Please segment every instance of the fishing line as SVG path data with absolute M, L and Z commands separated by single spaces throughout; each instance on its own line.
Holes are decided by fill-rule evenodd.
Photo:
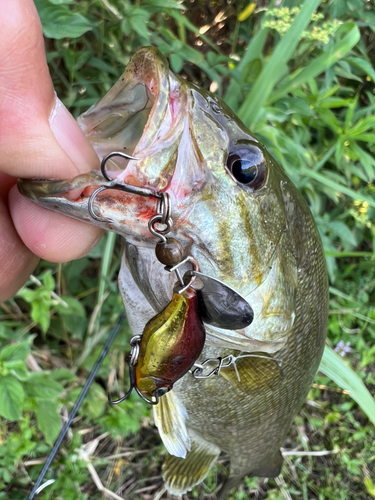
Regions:
M 124 311 L 120 316 L 95 364 L 78 398 L 67 421 L 63 427 L 40 474 L 27 500 L 33 500 L 35 495 L 44 489 L 45 484 L 40 488 L 43 480 L 68 430 L 92 383 L 111 344 L 115 338 L 125 315 Z

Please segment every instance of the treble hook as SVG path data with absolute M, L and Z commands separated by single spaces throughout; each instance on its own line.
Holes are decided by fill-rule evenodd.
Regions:
M 241 382 L 241 381 L 237 367 L 236 362 L 239 359 L 248 357 L 265 359 L 276 363 L 278 368 L 280 372 L 281 377 L 283 377 L 282 363 L 279 359 L 257 354 L 245 354 L 237 356 L 231 354 L 221 358 L 222 357 L 214 358 L 209 358 L 200 364 L 196 363 L 193 365 L 195 369 L 189 371 L 195 379 L 206 379 L 210 378 L 214 375 L 219 375 L 221 370 L 222 369 L 227 368 L 233 365 L 235 370 L 238 381 Z M 214 363 L 215 361 L 219 364 L 206 375 L 203 375 L 204 366 L 208 364 Z
M 116 405 L 128 399 L 133 390 L 146 402 L 152 405 L 155 405 L 159 403 L 159 397 L 157 393 L 152 394 L 156 401 L 151 400 L 144 396 L 138 388 L 136 384 L 135 370 L 135 366 L 137 362 L 139 354 L 139 344 L 141 339 L 141 335 L 136 335 L 131 338 L 130 343 L 132 348 L 130 354 L 128 362 L 129 368 L 130 388 L 124 396 L 117 400 L 111 400 L 109 393 L 108 394 L 108 402 L 112 405 Z
M 148 189 L 127 184 L 121 181 L 119 182 L 115 177 L 114 179 L 109 176 L 106 169 L 106 164 L 109 159 L 116 156 L 131 160 L 136 160 L 140 159 L 122 152 L 111 152 L 102 159 L 100 168 L 103 176 L 108 182 L 109 184 L 103 185 L 94 191 L 89 198 L 88 203 L 88 210 L 90 215 L 93 219 L 101 222 L 114 223 L 113 219 L 100 217 L 95 213 L 93 205 L 96 197 L 102 191 L 110 189 L 114 189 L 146 197 L 152 197 L 161 200 L 162 198 L 162 193 Z

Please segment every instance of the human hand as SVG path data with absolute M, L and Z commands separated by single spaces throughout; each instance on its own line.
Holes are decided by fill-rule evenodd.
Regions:
M 102 231 L 95 227 L 43 209 L 20 195 L 15 185 L 17 178 L 68 178 L 99 167 L 98 158 L 72 116 L 56 97 L 46 62 L 41 24 L 33 0 L 0 0 L 0 215 L 0 302 L 10 297 L 23 285 L 37 264 L 38 257 L 54 262 L 63 262 L 83 256 L 95 245 L 102 235 Z

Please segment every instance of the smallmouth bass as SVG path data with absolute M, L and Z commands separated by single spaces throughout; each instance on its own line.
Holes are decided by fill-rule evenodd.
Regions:
M 163 466 L 163 474 L 167 490 L 179 496 L 203 481 L 222 450 L 230 455 L 230 476 L 221 493 L 222 498 L 244 476 L 276 477 L 283 467 L 280 449 L 295 415 L 303 403 L 319 365 L 324 346 L 328 311 L 328 283 L 322 246 L 315 223 L 304 199 L 267 151 L 220 98 L 178 77 L 171 72 L 165 59 L 156 49 L 146 48 L 137 52 L 118 81 L 101 100 L 79 118 L 78 122 L 100 158 L 114 151 L 125 151 L 138 159 L 125 161 L 111 159 L 111 174 L 126 183 L 168 193 L 171 199 L 173 226 L 170 235 L 181 243 L 185 251 L 196 259 L 204 273 L 227 284 L 247 299 L 254 312 L 253 322 L 245 328 L 233 330 L 205 324 L 206 341 L 199 361 L 249 353 L 260 353 L 264 358 L 239 357 L 236 364 L 221 370 L 218 376 L 197 380 L 187 372 L 154 408 L 155 421 L 169 454 Z M 171 299 L 175 277 L 165 272 L 163 266 L 155 257 L 156 238 L 148 231 L 148 221 L 155 213 L 155 200 L 113 190 L 104 191 L 95 198 L 95 211 L 104 221 L 93 220 L 88 211 L 88 199 L 94 188 L 103 184 L 103 177 L 96 171 L 65 181 L 20 180 L 20 192 L 45 207 L 116 232 L 124 238 L 119 284 L 132 334 L 141 335 L 147 322 L 166 307 Z

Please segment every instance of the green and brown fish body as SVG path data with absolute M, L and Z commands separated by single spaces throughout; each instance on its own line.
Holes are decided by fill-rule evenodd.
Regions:
M 125 151 L 137 157 L 126 164 L 114 161 L 109 169 L 125 168 L 118 178 L 130 184 L 167 192 L 171 199 L 173 226 L 170 235 L 182 243 L 186 254 L 194 257 L 205 274 L 226 283 L 246 298 L 254 312 L 253 322 L 246 328 L 234 331 L 205 324 L 206 342 L 199 360 L 258 352 L 273 359 L 242 357 L 234 365 L 222 369 L 218 375 L 205 380 L 194 379 L 190 373 L 183 376 L 155 407 L 154 416 L 162 439 L 170 454 L 165 462 L 163 472 L 167 488 L 172 493 L 181 494 L 202 481 L 222 450 L 230 455 L 231 465 L 229 486 L 245 475 L 277 476 L 283 462 L 279 450 L 287 434 L 294 416 L 303 403 L 319 364 L 324 345 L 327 318 L 328 288 L 324 257 L 319 236 L 311 214 L 303 198 L 265 149 L 221 100 L 172 74 L 164 58 L 154 49 L 147 48 L 137 52 L 122 77 L 98 104 L 81 116 L 79 123 L 100 157 L 112 151 Z M 20 190 L 41 205 L 119 233 L 125 240 L 119 283 L 130 327 L 134 335 L 141 335 L 148 321 L 165 308 L 172 298 L 174 276 L 169 275 L 155 257 L 155 239 L 148 230 L 148 221 L 155 213 L 155 201 L 116 191 L 106 191 L 96 197 L 95 212 L 113 222 L 91 221 L 87 211 L 88 195 L 100 182 L 97 172 L 71 180 L 48 183 L 21 181 Z M 74 200 L 59 193 L 74 189 L 81 194 Z

